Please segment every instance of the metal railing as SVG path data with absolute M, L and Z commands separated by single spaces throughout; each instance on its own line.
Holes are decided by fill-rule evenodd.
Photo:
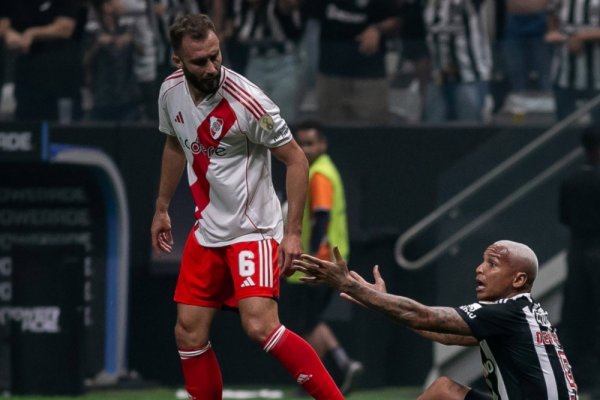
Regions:
M 574 149 L 522 186 L 471 221 L 416 260 L 410 260 L 404 256 L 405 246 L 422 232 L 470 198 L 495 179 L 502 175 L 546 143 L 600 104 L 600 95 L 597 95 L 566 118 L 556 124 L 501 163 L 489 171 L 414 225 L 401 235 L 396 242 L 394 251 L 396 262 L 401 266 L 407 269 L 418 269 L 436 260 L 447 250 L 535 188 L 560 171 L 582 154 L 581 148 Z

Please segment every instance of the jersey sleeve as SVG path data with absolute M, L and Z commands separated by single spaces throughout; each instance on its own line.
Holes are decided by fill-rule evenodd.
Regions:
M 495 336 L 503 336 L 510 334 L 518 317 L 517 313 L 508 305 L 503 303 L 493 304 L 472 303 L 474 304 L 460 306 L 455 308 L 459 314 L 471 329 L 473 336 L 480 341 Z
M 248 134 L 249 140 L 255 143 L 261 144 L 269 148 L 275 148 L 286 144 L 292 140 L 292 134 L 285 120 L 281 117 L 279 107 L 267 96 L 259 89 L 255 87 L 251 94 L 261 107 L 254 107 L 254 112 L 258 111 L 258 115 L 252 114 L 249 119 Z
M 168 112 L 166 104 L 165 86 L 164 83 L 161 87 L 158 99 L 158 107 L 159 125 L 158 129 L 162 132 L 169 135 L 175 135 L 175 131 L 172 125 Z
M 328 211 L 332 209 L 333 203 L 333 186 L 330 180 L 324 175 L 316 172 L 311 179 L 309 188 L 310 198 L 310 207 L 312 211 Z

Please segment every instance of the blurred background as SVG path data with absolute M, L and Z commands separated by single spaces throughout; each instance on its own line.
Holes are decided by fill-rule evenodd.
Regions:
M 484 248 L 496 240 L 509 239 L 526 243 L 538 253 L 541 269 L 536 295 L 559 326 L 569 233 L 557 216 L 559 183 L 584 161 L 579 138 L 583 128 L 598 122 L 600 82 L 598 41 L 582 41 L 580 50 L 548 33 L 598 30 L 598 8 L 582 21 L 562 21 L 560 10 L 572 1 L 450 0 L 442 7 L 434 0 L 33 0 L 0 5 L 0 84 L 0 393 L 80 394 L 91 388 L 183 385 L 173 334 L 175 307 L 172 298 L 182 246 L 193 221 L 193 205 L 184 180 L 171 206 L 176 247 L 172 256 L 152 256 L 150 234 L 164 138 L 157 128 L 157 96 L 161 81 L 173 71 L 167 34 L 169 25 L 178 14 L 203 12 L 211 15 L 220 34 L 224 65 L 246 75 L 272 98 L 291 127 L 309 117 L 321 120 L 329 140 L 329 153 L 341 172 L 346 189 L 352 268 L 369 278 L 372 266 L 378 263 L 390 291 L 425 303 L 457 306 L 474 301 L 473 275 Z M 421 387 L 442 373 L 476 386 L 481 372 L 477 351 L 434 345 L 383 317 L 334 298 L 326 312 L 327 321 L 350 352 L 366 366 L 358 385 L 365 389 L 392 386 Z M 226 385 L 286 385 L 289 379 L 283 369 L 243 334 L 237 314 L 223 311 L 213 326 L 212 343 L 219 356 Z M 284 202 L 283 165 L 273 162 L 273 180 Z M 592 62 L 571 61 L 587 54 Z

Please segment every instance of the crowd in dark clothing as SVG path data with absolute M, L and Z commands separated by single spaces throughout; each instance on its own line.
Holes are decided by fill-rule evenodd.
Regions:
M 282 115 L 292 124 L 304 112 L 314 112 L 320 119 L 332 123 L 364 122 L 387 123 L 394 120 L 390 100 L 410 93 L 392 91 L 401 70 L 408 65 L 417 88 L 414 101 L 418 114 L 407 119 L 413 122 L 461 121 L 482 123 L 489 120 L 490 113 L 500 110 L 509 93 L 518 94 L 533 90 L 553 96 L 557 118 L 563 118 L 576 109 L 579 101 L 585 101 L 600 92 L 600 13 L 597 3 L 571 0 L 451 0 L 447 1 L 419 0 L 33 0 L 25 2 L 0 2 L 0 13 L 3 60 L 15 60 L 4 77 L 14 83 L 15 119 L 58 120 L 67 101 L 70 120 L 102 120 L 135 121 L 156 119 L 156 97 L 161 80 L 173 71 L 167 33 L 169 25 L 178 15 L 201 12 L 210 14 L 219 32 L 226 65 L 245 75 L 259 86 L 280 106 Z M 312 93 L 316 107 L 305 106 Z

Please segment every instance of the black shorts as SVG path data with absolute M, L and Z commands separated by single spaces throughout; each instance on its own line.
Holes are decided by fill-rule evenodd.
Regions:
M 464 400 L 493 400 L 493 398 L 490 393 L 485 393 L 481 391 L 475 389 L 471 389 L 466 395 Z
M 287 327 L 287 328 L 300 335 L 304 335 L 311 332 L 322 320 L 322 315 L 329 304 L 331 300 L 334 290 L 328 287 L 319 285 L 312 285 L 297 283 L 289 283 L 284 278 L 281 282 L 279 305 L 281 323 Z

